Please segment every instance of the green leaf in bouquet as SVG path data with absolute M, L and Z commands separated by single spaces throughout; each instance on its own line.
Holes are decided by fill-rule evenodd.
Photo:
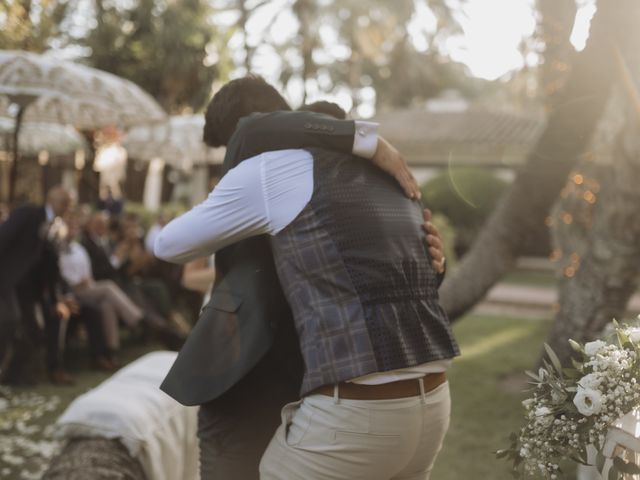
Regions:
M 632 475 L 636 475 L 640 474 L 640 466 L 632 462 L 626 462 L 622 457 L 616 457 L 613 459 L 613 463 L 616 469 L 623 473 Z
M 538 383 L 542 382 L 541 381 L 541 379 L 538 375 L 531 371 L 527 370 L 526 372 L 525 370 L 525 374 L 534 380 Z
M 548 356 L 559 375 L 562 375 L 562 366 L 556 354 L 550 346 L 545 342 L 544 347 Z
M 633 345 L 631 341 L 630 340 L 629 336 L 625 331 L 621 329 L 617 329 L 616 332 L 618 341 L 620 346 L 630 345 L 631 346 Z
M 509 456 L 509 455 L 511 451 L 508 449 L 502 449 L 495 452 L 494 453 L 497 459 L 501 459 L 506 457 Z
M 583 346 L 579 343 L 572 339 L 569 339 L 568 341 L 571 347 L 575 352 L 579 353 L 584 354 L 584 350 Z
M 598 472 L 603 473 L 605 464 L 607 459 L 606 458 L 601 451 L 598 451 L 596 457 L 596 463 L 595 465 L 598 471 Z
M 582 375 L 579 371 L 574 368 L 568 367 L 564 368 L 563 369 L 563 374 L 565 378 L 572 380 L 576 380 L 581 379 Z
M 572 358 L 571 361 L 573 366 L 576 370 L 577 372 L 582 373 L 584 372 L 584 365 L 576 360 Z

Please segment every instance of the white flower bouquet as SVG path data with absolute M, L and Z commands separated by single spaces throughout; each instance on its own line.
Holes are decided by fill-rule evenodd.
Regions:
M 574 368 L 562 368 L 557 356 L 549 346 L 545 345 L 549 361 L 544 361 L 538 373 L 526 372 L 533 380 L 533 395 L 522 403 L 525 408 L 526 424 L 518 433 L 511 434 L 511 447 L 496 452 L 497 458 L 507 458 L 513 462 L 513 473 L 515 478 L 528 477 L 556 479 L 565 477 L 559 463 L 568 460 L 587 465 L 587 447 L 592 446 L 598 451 L 595 464 L 599 471 L 603 472 L 605 461 L 603 450 L 607 433 L 613 422 L 640 406 L 640 329 L 618 324 L 614 321 L 614 331 L 609 342 L 598 340 L 582 345 L 570 339 L 570 343 L 578 358 L 572 360 Z M 608 479 L 619 479 L 625 474 L 640 474 L 640 466 L 625 461 L 622 457 L 614 457 L 612 466 L 608 471 Z

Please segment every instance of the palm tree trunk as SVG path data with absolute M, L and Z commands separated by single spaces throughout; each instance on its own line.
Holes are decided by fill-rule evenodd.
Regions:
M 638 31 L 635 20 L 640 17 L 640 3 L 630 0 L 599 2 L 598 10 L 593 19 L 590 39 L 585 50 L 576 56 L 576 62 L 562 90 L 557 96 L 548 118 L 547 127 L 512 185 L 501 200 L 456 271 L 447 278 L 441 290 L 442 305 L 453 319 L 458 318 L 474 306 L 501 277 L 511 269 L 531 233 L 545 227 L 545 219 L 575 163 L 585 151 L 605 108 L 616 68 L 613 46 L 633 45 Z

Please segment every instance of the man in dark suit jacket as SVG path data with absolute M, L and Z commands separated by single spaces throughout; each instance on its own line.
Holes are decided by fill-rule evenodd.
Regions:
M 257 237 L 227 247 L 216 254 L 217 282 L 210 302 L 161 387 L 166 392 L 184 404 L 202 404 L 199 417 L 199 435 L 201 443 L 201 470 L 203 479 L 257 478 L 259 459 L 279 421 L 278 414 L 281 406 L 297 398 L 302 370 L 302 364 L 290 310 L 283 296 L 275 271 L 269 246 L 264 238 Z M 325 116 L 306 112 L 286 113 L 289 108 L 284 99 L 276 104 L 261 104 L 259 96 L 247 97 L 246 104 L 227 105 L 241 117 L 252 112 L 275 112 L 243 118 L 234 133 L 224 131 L 224 126 L 207 122 L 204 135 L 205 141 L 210 146 L 228 145 L 224 166 L 225 172 L 240 161 L 264 151 L 315 145 L 351 154 L 359 137 L 366 137 L 371 124 L 335 120 Z M 408 194 L 417 194 L 417 188 L 399 154 L 383 141 L 378 142 L 374 132 L 374 149 L 379 164 L 393 165 L 393 172 L 404 181 L 403 185 Z M 263 80 L 255 79 L 262 89 Z
M 117 268 L 112 264 L 110 246 L 107 239 L 108 227 L 108 222 L 106 214 L 100 211 L 92 214 L 87 224 L 82 237 L 81 243 L 87 251 L 91 262 L 93 275 L 96 280 L 111 280 L 117 282 L 121 281 L 121 275 Z
M 45 323 L 45 344 L 47 352 L 47 364 L 52 382 L 66 384 L 72 380 L 62 369 L 59 363 L 58 338 L 61 317 L 70 315 L 69 307 L 61 296 L 58 287 L 59 274 L 54 243 L 61 216 L 67 212 L 71 204 L 71 196 L 63 187 L 54 187 L 48 192 L 46 204 L 42 207 L 32 206 L 24 206 L 16 209 L 0 227 L 0 289 L 1 295 L 12 307 L 10 316 L 3 316 L 3 330 L 10 332 L 11 343 L 4 347 L 6 352 L 17 337 L 28 344 L 37 338 L 39 329 L 36 322 L 35 311 L 36 305 L 40 305 Z M 24 358 L 25 349 L 20 352 Z

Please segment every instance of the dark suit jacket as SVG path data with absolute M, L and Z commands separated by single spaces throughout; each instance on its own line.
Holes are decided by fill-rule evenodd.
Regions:
M 270 350 L 281 361 L 282 369 L 277 374 L 289 372 L 292 382 L 300 383 L 303 367 L 290 309 L 284 298 L 276 272 L 268 240 L 263 237 L 254 237 L 227 247 L 216 254 L 216 268 L 219 277 L 210 300 L 161 386 L 162 390 L 184 405 L 202 404 L 220 396 L 252 370 Z M 307 112 L 276 112 L 265 114 L 255 114 L 242 120 L 228 145 L 223 168 L 225 172 L 241 161 L 265 151 L 316 146 L 348 153 L 352 151 L 355 129 L 354 122 L 334 119 L 324 115 Z
M 119 276 L 119 272 L 113 267 L 107 254 L 101 246 L 95 243 L 93 239 L 88 234 L 84 234 L 82 237 L 81 243 L 87 251 L 91 263 L 93 276 L 96 280 L 118 280 Z
M 44 207 L 30 206 L 23 206 L 14 210 L 6 221 L 0 225 L 0 289 L 9 289 L 24 281 L 31 270 L 41 259 L 46 242 L 46 215 Z

